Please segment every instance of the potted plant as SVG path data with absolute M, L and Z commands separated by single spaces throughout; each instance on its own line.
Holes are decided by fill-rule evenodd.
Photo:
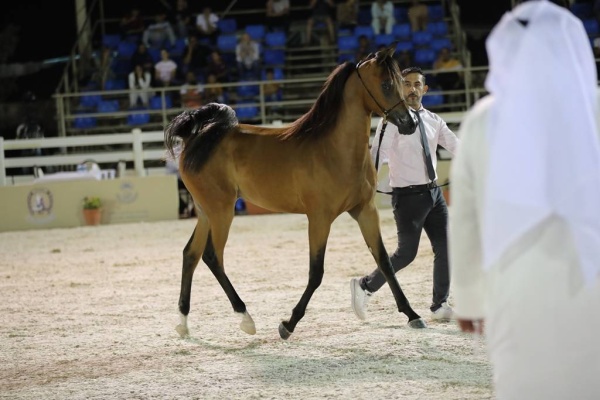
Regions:
M 83 200 L 83 213 L 84 219 L 87 225 L 99 225 L 101 220 L 102 203 L 100 198 L 96 196 L 86 196 Z

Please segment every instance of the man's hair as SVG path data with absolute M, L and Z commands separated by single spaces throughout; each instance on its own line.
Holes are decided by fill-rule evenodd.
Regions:
M 421 75 L 423 79 L 423 83 L 425 83 L 425 76 L 422 69 L 421 68 L 416 66 L 412 66 L 412 67 L 405 68 L 405 69 L 401 71 L 401 73 L 402 77 L 406 77 L 409 74 L 413 73 L 417 73 Z

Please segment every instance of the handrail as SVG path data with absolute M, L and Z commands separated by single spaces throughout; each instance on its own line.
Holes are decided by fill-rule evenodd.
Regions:
M 58 136 L 67 136 L 68 123 L 79 117 L 94 117 L 98 119 L 112 119 L 120 117 L 126 117 L 131 114 L 147 114 L 154 115 L 161 114 L 164 127 L 168 123 L 169 116 L 184 111 L 184 107 L 175 106 L 167 108 L 165 98 L 169 95 L 172 99 L 179 95 L 181 86 L 162 87 L 152 88 L 148 90 L 162 97 L 161 109 L 122 109 L 116 112 L 104 113 L 93 111 L 78 113 L 71 112 L 75 103 L 79 103 L 81 97 L 99 95 L 107 99 L 120 99 L 127 103 L 130 89 L 103 91 L 95 91 L 76 93 L 58 93 L 54 94 L 57 104 L 57 118 L 60 131 Z M 286 88 L 291 88 L 295 85 L 307 83 L 324 84 L 326 77 L 321 77 L 284 79 L 269 81 L 250 81 L 200 85 L 205 89 L 219 86 L 232 91 L 241 86 L 259 86 L 259 93 L 257 97 L 244 104 L 230 104 L 235 109 L 242 106 L 258 106 L 260 110 L 258 120 L 262 124 L 267 124 L 270 119 L 266 112 L 268 107 L 275 106 L 279 107 L 309 105 L 314 103 L 314 98 L 274 101 L 266 101 L 263 90 L 264 85 L 271 83 L 277 83 Z M 463 111 L 469 108 L 471 104 L 485 92 L 485 88 L 474 86 L 471 77 L 473 72 L 487 72 L 487 67 L 469 67 L 450 71 L 462 73 L 467 77 L 464 90 L 442 91 L 436 91 L 435 94 L 450 95 L 461 95 L 464 99 L 464 103 L 446 103 L 441 106 L 444 108 L 450 108 L 456 111 Z M 425 69 L 424 73 L 428 76 L 443 72 Z

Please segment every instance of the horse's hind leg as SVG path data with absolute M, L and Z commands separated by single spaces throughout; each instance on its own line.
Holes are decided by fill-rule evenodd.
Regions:
M 399 312 L 404 313 L 409 319 L 409 326 L 413 328 L 425 328 L 427 323 L 412 309 L 396 278 L 392 265 L 382 240 L 377 210 L 373 202 L 372 202 L 349 211 L 349 214 L 357 221 L 364 239 L 376 262 L 378 267 L 384 276 L 394 296 Z
M 182 338 L 189 335 L 189 331 L 187 322 L 187 318 L 190 310 L 190 301 L 193 276 L 195 269 L 205 248 L 207 240 L 209 227 L 208 222 L 205 215 L 201 214 L 198 217 L 198 221 L 193 233 L 183 251 L 183 257 L 182 276 L 179 303 L 178 303 L 180 314 L 180 324 L 175 328 Z
M 321 284 L 324 272 L 324 259 L 328 237 L 330 232 L 331 222 L 322 216 L 314 217 L 309 217 L 309 238 L 310 256 L 309 275 L 308 284 L 300 300 L 293 310 L 291 318 L 287 321 L 282 321 L 279 327 L 279 334 L 282 339 L 288 339 L 293 332 L 298 322 L 303 318 L 308 304 L 314 292 Z
M 235 312 L 241 314 L 242 320 L 239 327 L 245 332 L 252 335 L 256 333 L 255 323 L 246 309 L 246 305 L 239 296 L 225 273 L 223 261 L 224 249 L 228 236 L 230 227 L 234 216 L 233 205 L 229 208 L 222 211 L 217 215 L 211 215 L 211 229 L 202 258 L 209 268 L 225 292 Z

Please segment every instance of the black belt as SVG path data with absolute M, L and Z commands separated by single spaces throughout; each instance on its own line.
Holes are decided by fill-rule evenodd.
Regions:
M 433 181 L 433 182 L 426 184 L 418 185 L 414 185 L 403 187 L 394 187 L 393 190 L 394 192 L 403 193 L 407 193 L 420 192 L 436 188 L 438 187 L 437 182 L 438 181 Z

